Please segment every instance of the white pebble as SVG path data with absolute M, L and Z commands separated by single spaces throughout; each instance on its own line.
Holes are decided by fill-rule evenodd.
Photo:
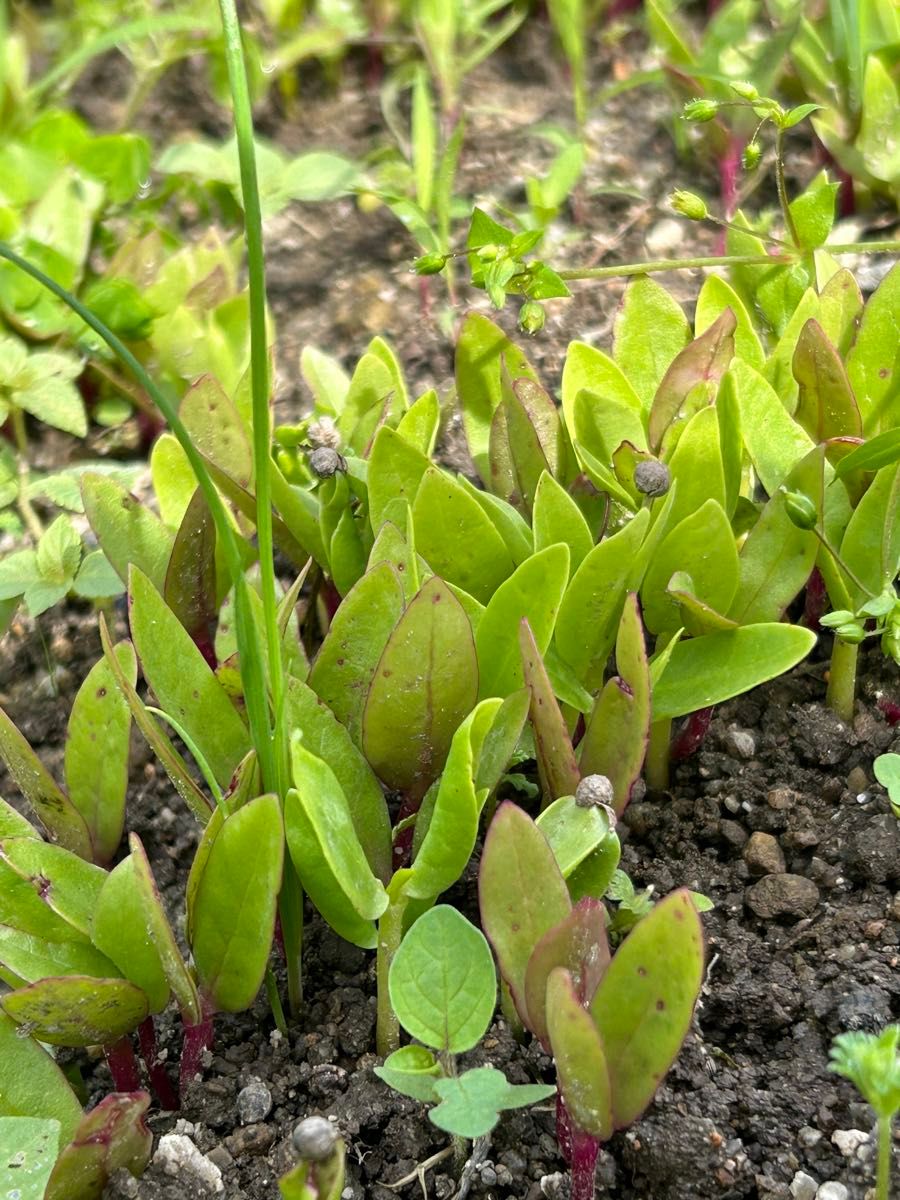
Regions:
M 209 1191 L 218 1194 L 224 1193 L 221 1171 L 216 1165 L 203 1155 L 189 1137 L 179 1134 L 166 1134 L 161 1137 L 153 1162 L 161 1167 L 167 1175 L 176 1177 L 183 1172 L 192 1176 Z
M 790 1185 L 790 1192 L 793 1200 L 815 1200 L 818 1184 L 814 1178 L 802 1171 L 797 1171 Z
M 816 1200 L 848 1200 L 849 1193 L 847 1187 L 837 1181 L 825 1181 L 819 1188 L 816 1194 Z
M 859 1148 L 870 1140 L 870 1133 L 851 1128 L 850 1130 L 837 1130 L 832 1133 L 831 1140 L 845 1158 L 850 1158 L 856 1155 Z

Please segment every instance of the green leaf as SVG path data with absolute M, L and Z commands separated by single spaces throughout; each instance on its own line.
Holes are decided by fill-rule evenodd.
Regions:
M 835 272 L 820 293 L 820 322 L 827 337 L 838 350 L 845 361 L 856 335 L 863 308 L 863 300 L 859 286 L 849 269 L 842 269 Z
M 563 368 L 561 394 L 565 425 L 572 437 L 576 433 L 575 404 L 580 393 L 587 392 L 602 402 L 614 401 L 623 408 L 631 410 L 640 417 L 643 404 L 620 366 L 603 352 L 592 346 L 577 341 L 569 343 Z
M 472 498 L 478 503 L 494 526 L 505 544 L 514 565 L 521 565 L 534 551 L 533 537 L 532 532 L 524 518 L 511 504 L 499 497 L 476 487 L 463 476 L 459 476 L 458 481 Z
M 59 515 L 39 539 L 36 552 L 36 563 L 42 582 L 70 586 L 80 563 L 82 546 L 80 537 L 66 515 Z
M 803 250 L 812 250 L 824 245 L 833 225 L 835 213 L 835 203 L 840 184 L 829 182 L 823 171 L 807 188 L 790 203 L 789 208 L 799 242 L 799 248 Z M 811 110 L 816 106 L 800 106 Z M 792 116 L 799 110 L 795 109 L 790 115 Z
M 236 406 L 216 381 L 208 376 L 200 379 L 190 387 L 181 402 L 179 413 L 196 447 L 204 457 L 243 487 L 249 486 L 252 476 L 252 449 L 248 432 Z
M 311 688 L 292 676 L 287 681 L 285 727 L 289 735 L 296 730 L 302 731 L 302 747 L 329 765 L 348 803 L 354 828 L 373 873 L 385 883 L 391 878 L 391 824 L 383 791 L 368 762 L 353 742 L 345 726 L 337 720 L 329 707 L 317 697 Z
M 166 573 L 163 594 L 166 603 L 201 650 L 211 651 L 210 628 L 218 612 L 215 551 L 216 547 L 216 534 L 213 518 L 202 490 L 197 487 L 182 519 L 174 541 Z
M 731 309 L 727 307 L 707 330 L 680 351 L 669 366 L 654 395 L 648 419 L 648 432 L 651 449 L 658 450 L 666 432 L 675 421 L 688 398 L 699 385 L 705 385 L 705 390 L 711 396 L 734 355 L 736 319 Z
M 355 744 L 361 745 L 363 714 L 366 696 L 383 650 L 403 611 L 403 591 L 397 576 L 386 561 L 365 573 L 339 606 L 311 669 L 308 684 L 329 707 L 336 717 L 347 729 Z
M 694 513 L 702 504 L 712 500 L 724 509 L 728 499 L 725 472 L 722 416 L 718 406 L 707 405 L 697 412 L 686 422 L 668 464 L 672 481 L 678 486 L 668 514 L 671 527 Z M 735 483 L 740 480 L 740 451 L 734 464 Z
M 399 526 L 403 527 L 405 506 L 413 503 L 422 478 L 429 466 L 428 458 L 422 450 L 414 446 L 398 431 L 383 425 L 376 434 L 368 462 L 369 513 L 373 533 L 377 534 L 386 521 L 392 521 Z
M 569 546 L 570 560 L 570 579 L 593 546 L 593 539 L 586 521 L 577 505 L 570 495 L 547 471 L 541 475 L 536 491 L 533 512 L 534 544 L 536 552 L 556 543 L 564 543 Z
M 636 595 L 626 596 L 616 640 L 616 676 L 607 681 L 597 698 L 587 723 L 579 749 L 579 767 L 582 775 L 597 774 L 606 776 L 612 782 L 616 815 L 621 815 L 630 800 L 632 790 L 641 773 L 648 743 L 651 713 L 651 694 L 649 666 L 640 611 Z
M 363 748 L 370 765 L 390 788 L 421 797 L 442 769 L 456 729 L 475 704 L 478 692 L 478 667 L 471 627 L 462 607 L 442 580 L 435 576 L 427 581 L 405 610 L 386 645 L 369 688 L 363 720 Z
M 73 975 L 45 978 L 0 997 L 0 1005 L 5 1013 L 20 1025 L 27 1025 L 39 1041 L 54 1045 L 71 1046 L 110 1045 L 124 1035 L 133 1031 L 148 1015 L 147 999 L 141 990 L 125 979 L 109 979 Z
M 792 364 L 797 342 L 803 327 L 810 318 L 818 319 L 820 312 L 819 296 L 809 286 L 791 305 L 780 337 L 765 366 L 764 375 L 770 382 L 789 413 L 795 411 L 798 388 L 792 372 Z
M 44 826 L 61 846 L 88 860 L 92 859 L 93 851 L 89 830 L 82 816 L 45 769 L 23 736 L 4 711 L 0 708 L 0 754 L 8 772 Z
M 382 1066 L 377 1066 L 373 1068 L 375 1074 L 395 1090 L 402 1094 L 423 1102 L 435 1102 L 434 1082 L 444 1075 L 432 1052 L 417 1044 L 410 1044 L 399 1049 L 388 1056 Z
M 404 889 L 407 896 L 429 901 L 451 886 L 462 874 L 475 846 L 481 809 L 488 794 L 487 787 L 476 787 L 482 750 L 494 722 L 503 708 L 501 700 L 489 699 L 478 704 L 456 731 L 441 779 L 420 810 L 417 822 L 414 862 Z M 427 831 L 423 835 L 418 827 L 424 823 L 428 813 Z M 429 806 L 430 796 L 435 797 Z
M 145 993 L 150 1011 L 156 1013 L 163 1011 L 169 1000 L 170 986 L 155 942 L 148 928 L 146 905 L 136 882 L 134 860 L 130 854 L 108 874 L 99 893 L 92 918 L 91 937 L 94 945 L 108 957 L 122 974 Z
M 24 983 L 29 984 L 48 976 L 69 975 L 82 975 L 113 977 L 117 972 L 116 966 L 102 953 L 92 946 L 81 943 L 48 941 L 5 925 L 0 925 L 0 964 Z
M 82 934 L 89 935 L 91 916 L 101 887 L 105 878 L 105 872 L 59 845 L 44 842 L 34 837 L 6 838 L 0 847 L 0 854 L 16 871 L 30 882 L 46 905 Z M 39 935 L 48 937 L 52 940 L 73 940 L 64 933 L 62 937 L 37 929 Z
M 649 511 L 644 509 L 623 528 L 594 547 L 576 572 L 561 602 L 555 632 L 555 645 L 561 656 L 576 672 L 580 680 L 591 690 L 601 685 L 608 656 L 614 643 L 631 571 L 649 525 Z
M 813 112 L 821 109 L 823 106 L 813 103 L 806 103 L 790 109 L 781 123 L 782 129 L 788 129 L 793 127 L 798 124 Z
M 627 376 L 644 409 L 648 410 L 660 384 L 672 361 L 690 340 L 690 328 L 681 308 L 665 289 L 646 276 L 639 276 L 628 284 L 615 319 L 614 334 L 614 359 Z
M 698 296 L 695 314 L 695 337 L 699 336 L 707 331 L 726 309 L 730 309 L 736 320 L 734 331 L 734 354 L 758 371 L 762 370 L 765 358 L 762 346 L 747 309 L 739 295 L 725 279 L 716 275 L 708 275 L 705 280 Z
M 472 1139 L 485 1136 L 498 1123 L 501 1111 L 527 1106 L 554 1095 L 557 1089 L 552 1085 L 537 1084 L 513 1085 L 508 1082 L 502 1072 L 489 1066 L 469 1070 L 458 1076 L 441 1079 L 434 1083 L 434 1093 L 442 1102 L 429 1112 L 429 1119 L 440 1128 L 457 1136 Z
M 493 1015 L 496 1002 L 496 985 L 492 955 L 484 935 L 455 909 L 446 905 L 439 905 L 424 913 L 409 930 L 396 953 L 389 973 L 389 989 L 391 1004 L 400 1022 L 410 1035 L 431 1048 L 453 1054 L 461 1053 L 474 1047 L 485 1033 Z
M 512 343 L 495 323 L 478 313 L 469 313 L 464 321 L 457 341 L 456 356 L 456 385 L 467 440 L 473 460 L 485 486 L 491 486 L 488 460 L 489 439 L 492 417 L 501 400 L 501 362 L 505 364 L 511 378 L 527 377 L 537 381 L 533 370 L 522 352 Z
M 59 1150 L 60 1122 L 54 1119 L 18 1116 L 14 1117 L 0 1117 L 0 1194 L 20 1200 L 43 1200 L 47 1183 Z
M 720 503 L 710 498 L 691 515 L 686 517 L 665 536 L 647 571 L 641 592 L 644 621 L 650 631 L 657 634 L 673 632 L 683 624 L 679 608 L 667 591 L 670 579 L 678 571 L 688 572 L 693 582 L 695 594 L 703 603 L 720 612 L 728 611 L 737 589 L 739 578 L 739 560 L 731 525 Z
M 93 667 L 78 692 L 69 717 L 65 755 L 65 777 L 70 800 L 85 820 L 92 841 L 94 862 L 107 864 L 114 856 L 122 838 L 128 777 L 131 719 L 129 707 L 106 660 L 102 657 Z M 137 665 L 131 642 L 118 643 L 114 651 L 123 672 L 133 687 L 136 681 Z
M 688 714 L 701 708 L 721 703 L 789 670 L 809 654 L 816 641 L 816 635 L 810 630 L 787 625 L 763 623 L 678 642 L 653 689 L 653 722 Z
M 531 694 L 530 714 L 545 805 L 557 797 L 573 795 L 580 778 L 577 762 L 568 730 L 557 702 L 541 656 L 527 620 L 520 621 L 519 638 L 524 680 Z
M 110 599 L 124 592 L 124 585 L 101 550 L 95 550 L 86 554 L 72 583 L 71 589 L 77 596 L 88 599 Z
M 805 457 L 815 447 L 812 439 L 790 416 L 776 393 L 764 376 L 739 359 L 734 359 L 722 387 L 733 387 L 739 408 L 742 434 L 746 448 L 754 468 L 768 495 L 774 495 L 796 463 Z
M 513 571 L 513 561 L 500 535 L 480 505 L 465 488 L 444 472 L 430 466 L 422 478 L 413 506 L 416 547 L 434 572 L 447 582 L 461 588 L 485 605 Z
M 63 359 L 61 355 L 35 353 L 30 356 L 30 365 L 36 377 L 24 388 L 15 392 L 14 397 L 15 404 L 46 424 L 81 438 L 86 436 L 88 428 L 87 416 L 81 394 L 71 381 L 71 367 L 68 361 L 59 374 L 44 373 L 42 359 L 48 363 Z M 75 372 L 79 373 L 80 364 L 75 361 Z
M 632 1123 L 648 1105 L 679 1050 L 688 1031 L 703 978 L 704 955 L 701 922 L 685 888 L 664 898 L 637 924 L 616 953 L 599 986 L 590 1007 L 602 1041 L 610 1079 L 613 1126 L 621 1129 Z
M 401 419 L 397 427 L 398 435 L 425 455 L 430 456 L 433 452 L 439 429 L 441 412 L 437 392 L 432 388 L 418 397 Z
M 541 386 L 527 378 L 511 378 L 509 386 L 503 385 L 503 403 L 511 462 L 518 489 L 528 511 L 532 509 L 538 482 L 546 470 L 556 478 L 564 468 L 565 450 L 559 417 L 555 404 Z
M 317 412 L 322 415 L 336 416 L 343 408 L 350 381 L 349 377 L 336 359 L 310 346 L 305 346 L 300 354 L 300 367 L 303 378 L 315 398 Z
M 129 567 L 133 564 L 145 574 L 160 592 L 163 588 L 174 538 L 172 533 L 143 505 L 118 483 L 107 476 L 87 472 L 82 476 L 81 487 L 86 516 L 108 560 L 122 581 L 127 584 Z
M 252 800 L 226 818 L 208 851 L 194 896 L 190 919 L 192 931 L 191 947 L 198 978 L 204 994 L 219 1011 L 238 1012 L 250 1007 L 263 981 L 274 933 L 278 894 L 282 877 L 284 834 L 280 804 L 276 795 L 264 795 Z
M 895 464 L 880 470 L 852 513 L 840 546 L 841 556 L 849 568 L 866 587 L 871 594 L 878 595 L 883 589 L 892 585 L 900 568 L 900 465 Z M 849 579 L 848 583 L 856 608 L 870 598 Z
M 869 440 L 840 460 L 834 471 L 839 479 L 858 471 L 874 471 L 900 460 L 900 429 L 891 429 Z
M 556 1064 L 560 1091 L 572 1120 L 578 1128 L 600 1140 L 608 1140 L 613 1131 L 612 1082 L 604 1044 L 594 1020 L 580 1000 L 571 973 L 561 965 L 551 972 L 548 980 L 546 997 L 548 1037 Z
M 610 816 L 605 808 L 593 805 L 584 808 L 576 802 L 574 795 L 568 794 L 557 799 L 540 813 L 536 821 L 537 826 L 548 841 L 563 877 L 568 879 L 586 859 L 604 843 L 611 833 Z
M 817 444 L 834 438 L 846 436 L 860 436 L 862 429 L 860 414 L 839 353 L 829 341 L 818 322 L 811 318 L 804 326 L 798 339 L 792 363 L 792 370 L 799 389 L 798 405 L 794 415 L 796 420 Z
M 900 389 L 900 272 L 900 262 L 887 274 L 865 306 L 856 339 L 847 355 L 847 370 L 867 434 L 877 433 Z
M 111 1175 L 122 1168 L 139 1177 L 148 1163 L 152 1147 L 152 1136 L 144 1120 L 151 1099 L 146 1092 L 112 1094 L 104 1098 L 83 1117 L 71 1143 L 64 1148 L 51 1176 L 45 1200 L 68 1200 L 74 1196 L 84 1197 L 97 1195 L 96 1188 L 105 1189 Z
M 129 577 L 131 632 L 144 676 L 163 710 L 173 717 L 195 743 L 222 787 L 226 786 L 240 761 L 250 747 L 249 734 L 228 695 L 181 623 L 168 607 L 148 577 L 138 567 L 132 567 Z
M 74 1134 L 82 1115 L 81 1106 L 62 1072 L 52 1057 L 31 1037 L 23 1038 L 17 1024 L 0 1011 L 0 1080 L 0 1113 L 5 1117 L 21 1117 L 36 1114 L 60 1122 L 60 1141 L 65 1145 Z
M 527 1023 L 529 1018 L 525 995 L 526 970 L 533 950 L 543 936 L 568 916 L 572 907 L 565 881 L 547 838 L 527 814 L 510 802 L 504 802 L 498 809 L 485 838 L 479 874 L 479 897 L 482 925 L 494 949 L 503 979 L 507 984 L 521 1019 Z
M 39 834 L 36 828 L 8 802 L 0 798 L 0 840 L 10 837 L 28 837 L 39 838 Z
M 481 676 L 480 695 L 505 697 L 522 686 L 523 678 L 518 638 L 519 623 L 524 617 L 528 620 L 538 651 L 543 655 L 550 642 L 568 577 L 568 546 L 557 544 L 538 552 L 516 569 L 512 576 L 499 586 L 491 597 L 476 633 L 476 645 Z
M 900 176 L 900 153 L 896 141 L 896 115 L 900 102 L 900 93 L 893 73 L 896 62 L 895 50 L 889 49 L 882 54 L 868 54 L 865 65 L 860 127 L 855 146 L 862 155 L 866 167 L 877 179 L 886 181 L 895 187 Z

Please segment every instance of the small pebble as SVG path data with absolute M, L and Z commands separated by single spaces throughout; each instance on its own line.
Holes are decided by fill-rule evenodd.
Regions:
M 819 889 L 810 879 L 794 874 L 768 874 L 745 891 L 745 901 L 752 911 L 765 920 L 780 916 L 793 917 L 805 916 L 814 910 L 819 900 Z
M 202 1154 L 188 1136 L 179 1134 L 166 1134 L 161 1137 L 153 1162 L 167 1174 L 174 1177 L 184 1174 L 190 1176 L 208 1192 L 219 1194 L 224 1192 L 221 1171 L 215 1164 Z
M 793 1200 L 815 1200 L 818 1184 L 814 1178 L 802 1171 L 797 1171 L 790 1185 L 790 1192 Z
M 275 1132 L 269 1125 L 261 1124 L 251 1124 L 238 1129 L 226 1139 L 224 1144 L 230 1153 L 236 1158 L 246 1154 L 253 1155 L 260 1155 L 266 1153 L 275 1141 Z
M 826 1181 L 820 1185 L 816 1193 L 816 1200 L 848 1200 L 849 1192 L 845 1185 L 837 1181 Z
M 869 783 L 866 773 L 861 767 L 855 766 L 849 773 L 847 777 L 847 785 L 851 791 L 858 794 L 864 791 Z
M 237 1106 L 239 1118 L 242 1125 L 256 1124 L 265 1120 L 272 1108 L 272 1096 L 268 1087 L 259 1080 L 254 1079 L 239 1091 L 237 1098 Z
M 823 1136 L 821 1131 L 810 1126 L 802 1126 L 798 1133 L 798 1139 L 802 1147 L 809 1149 L 817 1145 L 821 1140 Z
M 849 1130 L 836 1130 L 832 1133 L 831 1140 L 845 1158 L 853 1158 L 861 1146 L 869 1141 L 869 1133 L 861 1130 L 851 1129 Z
M 760 832 L 754 832 L 744 848 L 743 857 L 753 873 L 759 875 L 781 874 L 785 872 L 785 858 L 777 839 L 771 834 Z
M 723 739 L 726 749 L 736 757 L 747 760 L 752 759 L 756 752 L 756 742 L 753 734 L 749 731 L 738 729 L 729 729 L 725 734 Z
M 799 798 L 796 792 L 789 788 L 785 787 L 771 789 L 767 794 L 767 803 L 772 809 L 779 810 L 784 810 L 792 808 L 798 802 Z

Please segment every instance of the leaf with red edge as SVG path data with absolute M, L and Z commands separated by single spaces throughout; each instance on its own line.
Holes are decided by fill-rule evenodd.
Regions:
M 860 437 L 862 430 L 861 416 L 847 374 L 840 355 L 815 319 L 809 319 L 802 328 L 793 356 L 792 371 L 799 388 L 799 396 L 794 418 L 817 444 L 842 436 Z
M 547 985 L 551 974 L 557 967 L 564 967 L 570 975 L 578 1000 L 583 1005 L 589 1005 L 611 960 L 606 930 L 606 913 L 602 901 L 589 897 L 582 898 L 564 919 L 541 937 L 529 958 L 525 974 L 524 999 L 528 1014 L 528 1027 L 549 1051 L 547 1000 Z
M 580 775 L 570 736 L 552 688 L 544 663 L 527 619 L 523 617 L 519 626 L 519 637 L 525 685 L 530 689 L 530 717 L 535 738 L 539 770 L 544 795 L 543 806 L 560 796 L 573 795 L 580 779 Z
M 479 877 L 479 900 L 483 928 L 494 949 L 502 975 L 508 986 L 523 1022 L 528 1020 L 524 994 L 526 970 L 532 953 L 540 938 L 568 915 L 572 908 L 567 887 L 547 839 L 527 814 L 510 802 L 504 802 L 498 809 L 485 838 Z
M 218 611 L 215 560 L 216 534 L 210 510 L 201 489 L 197 488 L 187 508 L 175 538 L 166 574 L 163 594 L 166 603 L 178 618 L 210 665 L 215 669 L 216 663 L 210 629 Z
M 150 1101 L 148 1093 L 140 1092 L 110 1094 L 83 1117 L 71 1143 L 63 1149 L 49 1180 L 44 1200 L 99 1200 L 111 1175 L 123 1168 L 139 1177 L 149 1161 L 152 1145 L 152 1136 L 144 1120 Z
M 557 967 L 551 973 L 547 983 L 546 1004 L 549 1038 L 557 1069 L 559 1089 L 572 1122 L 577 1128 L 603 1141 L 608 1140 L 613 1131 L 613 1098 L 611 1094 L 611 1081 L 602 1039 L 589 1011 L 581 1004 L 573 978 L 564 967 Z
M 731 309 L 727 307 L 707 330 L 684 348 L 670 364 L 654 397 L 649 417 L 648 429 L 651 446 L 658 450 L 666 431 L 676 418 L 688 395 L 697 384 L 706 382 L 716 385 L 726 371 L 734 354 L 734 335 L 736 319 Z

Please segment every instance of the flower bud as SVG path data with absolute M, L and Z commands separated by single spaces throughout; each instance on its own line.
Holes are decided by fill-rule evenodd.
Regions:
M 668 198 L 668 202 L 673 211 L 691 220 L 699 221 L 704 220 L 708 217 L 708 209 L 704 200 L 699 196 L 693 193 L 681 190 L 675 190 Z
M 731 88 L 737 95 L 746 100 L 752 102 L 756 102 L 761 97 L 758 90 L 750 81 L 737 81 L 731 83 Z
M 742 166 L 745 171 L 752 171 L 757 167 L 760 161 L 762 151 L 759 143 L 754 140 L 747 144 L 742 153 Z
M 614 791 L 612 783 L 606 775 L 596 774 L 586 775 L 578 784 L 575 793 L 575 802 L 577 806 L 584 808 L 603 806 L 611 808 L 614 801 Z
M 313 1116 L 304 1119 L 293 1129 L 292 1140 L 294 1148 L 299 1157 L 308 1162 L 320 1163 L 326 1161 L 335 1151 L 338 1141 L 338 1133 L 333 1124 L 322 1116 Z
M 491 262 L 497 259 L 501 251 L 501 247 L 493 243 L 489 243 L 477 248 L 476 253 L 479 259 L 484 262 Z
M 811 530 L 815 528 L 818 522 L 818 511 L 814 502 L 806 495 L 796 492 L 784 492 L 785 510 L 792 523 L 800 529 Z
M 543 305 L 536 301 L 528 300 L 522 306 L 519 313 L 518 321 L 519 327 L 522 331 L 532 335 L 537 333 L 543 328 L 545 321 L 545 311 Z
M 646 460 L 637 464 L 634 471 L 634 485 L 639 492 L 651 498 L 655 498 L 664 495 L 668 492 L 671 482 L 671 477 L 669 469 L 665 464 L 657 460 Z
M 716 117 L 718 110 L 718 102 L 708 99 L 698 98 L 688 102 L 684 105 L 682 116 L 684 120 L 701 123 L 711 121 Z
M 446 262 L 446 256 L 438 253 L 430 253 L 417 258 L 414 262 L 413 266 L 415 273 L 421 276 L 435 275 L 442 271 Z
M 310 469 L 320 478 L 332 478 L 337 472 L 346 470 L 346 461 L 334 448 L 326 446 L 319 446 L 312 450 L 308 459 Z
M 853 645 L 861 643 L 864 639 L 866 635 L 863 625 L 857 622 L 852 622 L 838 626 L 834 631 L 837 637 L 846 643 Z

